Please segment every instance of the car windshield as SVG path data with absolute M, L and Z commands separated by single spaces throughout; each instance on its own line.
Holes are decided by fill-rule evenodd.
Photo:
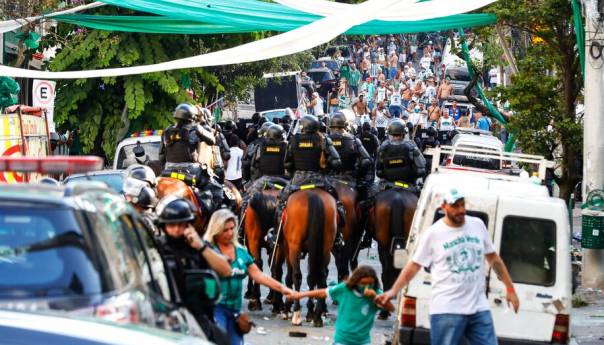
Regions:
M 274 119 L 277 118 L 281 118 L 285 116 L 285 110 L 277 110 L 275 111 L 268 111 L 263 113 L 263 116 L 270 122 L 274 122 Z
M 317 72 L 308 72 L 307 74 L 315 83 L 320 84 L 323 82 L 333 79 L 330 73 L 326 71 L 319 71 Z
M 447 72 L 446 78 L 447 78 L 453 81 L 471 81 L 471 78 L 467 70 L 468 69 L 448 69 Z
M 103 270 L 99 266 L 90 244 L 89 236 L 84 235 L 85 223 L 76 218 L 74 211 L 64 208 L 39 206 L 35 207 L 17 207 L 13 204 L 6 205 L 0 204 L 0 300 L 25 298 L 79 296 L 99 294 L 105 292 Z
M 112 189 L 118 193 L 123 194 L 123 183 L 124 177 L 120 172 L 111 173 L 94 175 L 95 174 L 74 176 L 67 178 L 67 183 L 87 181 L 99 181 L 104 183 L 108 185 Z
M 453 157 L 453 164 L 461 166 L 470 167 L 489 170 L 501 170 L 500 163 L 501 161 L 498 159 L 482 157 L 469 154 L 458 154 Z M 460 145 L 456 145 L 455 144 L 456 148 L 472 150 L 477 148 L 476 146 Z M 487 147 L 479 147 L 483 150 L 493 151 L 493 154 L 498 154 L 502 151 L 493 148 Z M 486 154 L 485 152 L 480 154 Z
M 129 145 L 124 145 L 121 149 L 118 155 L 117 169 L 125 169 L 129 166 L 138 163 L 132 150 L 138 145 L 134 144 Z M 154 141 L 150 142 L 139 143 L 144 149 L 145 153 L 150 161 L 159 160 L 160 141 Z M 145 162 L 145 157 L 141 157 L 140 160 Z
M 311 69 L 314 68 L 321 68 L 326 67 L 332 70 L 339 70 L 339 65 L 337 61 L 333 60 L 316 60 L 311 63 Z

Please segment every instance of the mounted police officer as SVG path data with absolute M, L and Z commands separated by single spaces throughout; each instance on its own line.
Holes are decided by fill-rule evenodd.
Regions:
M 190 104 L 181 104 L 176 107 L 173 116 L 177 119 L 177 123 L 167 128 L 162 135 L 159 157 L 161 163 L 166 171 L 175 171 L 184 172 L 192 177 L 196 182 L 195 186 L 201 190 L 209 192 L 212 196 L 212 205 L 207 202 L 201 203 L 207 208 L 206 212 L 210 213 L 221 205 L 224 198 L 224 193 L 220 184 L 216 182 L 213 175 L 208 169 L 208 167 L 203 167 L 198 162 L 198 147 L 201 142 L 205 142 L 209 145 L 216 145 L 215 136 L 207 126 L 207 123 L 203 120 L 203 125 L 194 122 L 197 118 L 198 114 L 197 110 Z M 201 200 L 205 198 L 197 198 Z
M 399 184 L 406 185 L 412 190 L 417 191 L 415 188 L 415 181 L 426 174 L 425 160 L 418 147 L 409 139 L 405 139 L 406 131 L 406 126 L 401 120 L 395 120 L 390 123 L 388 127 L 388 132 L 389 138 L 383 142 L 378 151 L 376 166 L 377 175 L 380 179 L 379 191 Z M 374 189 L 373 196 L 378 193 Z
M 287 143 L 285 140 L 285 133 L 283 127 L 279 125 L 271 124 L 264 135 L 265 139 L 260 144 L 256 146 L 256 150 L 252 153 L 251 164 L 251 179 L 246 188 L 246 194 L 243 201 L 242 211 L 244 210 L 248 201 L 253 195 L 266 189 L 283 189 L 287 183 L 284 161 L 287 148 Z
M 344 220 L 344 209 L 342 205 L 338 200 L 336 191 L 325 178 L 324 173 L 330 170 L 336 170 L 340 168 L 342 163 L 338 153 L 332 143 L 331 139 L 319 132 L 320 126 L 320 121 L 314 115 L 305 115 L 299 121 L 301 133 L 294 134 L 288 144 L 284 162 L 285 168 L 292 177 L 290 183 L 282 190 L 279 203 L 278 209 L 276 213 L 276 226 L 269 234 L 269 241 L 275 235 L 274 230 L 278 228 L 282 212 L 289 196 L 301 186 L 305 184 L 313 184 L 322 187 L 336 199 L 338 206 L 338 214 L 340 221 Z M 341 240 L 336 242 L 337 246 L 341 245 Z
M 219 155 L 215 154 L 214 148 L 212 149 L 213 157 L 213 166 L 211 168 L 215 176 L 220 183 L 224 183 L 224 178 L 225 170 L 224 163 L 230 159 L 230 148 L 226 139 L 220 130 L 220 126 L 216 125 L 214 129 L 212 127 L 212 116 L 209 109 L 197 106 L 197 120 L 200 126 L 210 133 L 214 133 L 215 142 L 218 149 Z
M 251 174 L 252 160 L 258 148 L 265 140 L 265 134 L 269 127 L 275 124 L 270 122 L 264 121 L 258 130 L 257 138 L 249 144 L 246 150 L 243 155 L 241 162 L 242 166 L 242 176 L 244 181 L 252 181 Z
M 344 181 L 349 184 L 354 188 L 363 185 L 367 180 L 366 176 L 372 163 L 371 158 L 359 139 L 347 132 L 348 123 L 346 117 L 343 113 L 339 112 L 331 116 L 330 125 L 330 132 L 329 136 L 333 145 L 340 157 L 342 163 L 340 167 L 330 172 L 330 179 L 332 183 L 339 180 Z
M 159 201 L 156 208 L 156 213 L 161 233 L 157 238 L 161 254 L 176 284 L 179 297 L 196 319 L 206 335 L 212 341 L 218 344 L 229 344 L 228 338 L 220 328 L 215 325 L 213 317 L 213 305 L 205 294 L 193 289 L 187 276 L 189 270 L 210 269 L 214 271 L 221 277 L 227 277 L 231 275 L 231 268 L 226 258 L 212 250 L 206 242 L 202 241 L 192 225 L 195 219 L 194 206 L 185 199 L 174 196 L 168 196 Z

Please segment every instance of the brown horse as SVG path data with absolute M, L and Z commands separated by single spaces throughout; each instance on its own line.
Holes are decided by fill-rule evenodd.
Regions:
M 362 236 L 362 231 L 360 224 L 360 213 L 357 207 L 357 202 L 358 192 L 351 186 L 342 182 L 336 182 L 334 185 L 339 199 L 344 206 L 346 214 L 345 225 L 340 229 L 346 246 L 339 251 L 334 251 L 334 255 L 338 272 L 338 281 L 342 281 L 347 279 L 350 272 L 356 268 L 358 264 L 358 260 L 353 257 Z
M 193 225 L 199 234 L 203 234 L 205 231 L 205 225 L 209 219 L 209 215 L 203 213 L 192 188 L 183 181 L 177 179 L 166 177 L 159 177 L 157 180 L 157 191 L 159 199 L 169 195 L 173 195 L 181 197 L 188 200 L 194 204 L 196 208 L 196 218 Z
M 251 196 L 248 207 L 246 208 L 242 224 L 245 236 L 245 243 L 257 266 L 262 270 L 263 264 L 262 255 L 261 257 L 262 248 L 267 248 L 269 259 L 272 254 L 268 249 L 265 242 L 265 237 L 272 226 L 276 211 L 279 194 L 279 190 L 265 190 Z M 248 279 L 248 289 L 246 295 L 249 299 L 248 308 L 250 311 L 262 309 L 260 299 L 260 285 L 256 283 L 251 279 Z
M 284 214 L 284 222 L 282 231 L 283 239 L 282 244 L 288 267 L 288 276 L 287 280 L 293 283 L 295 290 L 299 291 L 302 283 L 302 274 L 300 268 L 300 260 L 303 253 L 308 251 L 308 271 L 307 282 L 309 289 L 326 288 L 328 267 L 331 252 L 335 238 L 337 227 L 337 220 L 336 201 L 329 193 L 321 189 L 299 190 L 289 197 Z M 316 310 L 313 301 L 309 298 L 307 319 L 312 319 L 314 326 L 323 327 L 322 316 L 326 311 L 326 302 L 322 299 L 318 299 Z M 292 319 L 292 324 L 297 325 L 301 324 L 300 307 L 298 300 L 294 304 L 294 315 Z
M 390 288 L 398 275 L 400 270 L 395 269 L 393 265 L 393 253 L 394 245 L 398 244 L 404 247 L 406 243 L 415 211 L 417 206 L 418 198 L 414 193 L 408 190 L 397 188 L 393 188 L 381 192 L 376 195 L 374 207 L 369 212 L 368 231 L 377 242 L 378 246 L 379 257 L 382 267 L 382 282 L 385 290 Z M 380 312 L 380 318 L 384 319 L 388 317 L 389 313 L 385 312 Z

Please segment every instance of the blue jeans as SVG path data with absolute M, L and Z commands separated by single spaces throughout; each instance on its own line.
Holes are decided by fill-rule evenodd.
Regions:
M 459 345 L 464 336 L 470 345 L 497 345 L 497 339 L 490 311 L 482 311 L 471 315 L 449 314 L 434 314 L 430 316 L 430 333 L 432 345 Z
M 401 116 L 401 106 L 396 106 L 390 105 L 389 107 L 389 111 L 392 116 L 396 118 L 400 118 Z
M 243 336 L 239 334 L 235 327 L 235 319 L 238 311 L 218 305 L 214 309 L 214 317 L 216 324 L 224 330 L 229 336 L 231 345 L 244 345 Z

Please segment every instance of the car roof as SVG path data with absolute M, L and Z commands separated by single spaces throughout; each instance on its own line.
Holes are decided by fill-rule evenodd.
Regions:
M 453 142 L 452 146 L 465 145 L 470 145 L 480 147 L 491 148 L 495 147 L 501 150 L 503 149 L 503 145 L 499 139 L 491 135 L 486 135 L 482 134 L 478 135 L 465 133 L 460 133 L 455 136 L 452 141 Z
M 154 136 L 150 136 L 132 137 L 126 138 L 121 141 L 120 140 L 119 146 L 132 145 L 136 144 L 138 142 L 142 143 L 153 142 L 157 142 L 161 141 L 161 136 L 157 135 L 152 135 Z
M 44 343 L 48 345 L 77 343 L 82 345 L 113 344 L 155 344 L 159 345 L 168 344 L 208 345 L 208 341 L 174 332 L 170 332 L 145 326 L 129 324 L 123 325 L 87 318 L 69 318 L 49 313 L 31 313 L 8 311 L 0 311 L 0 333 L 12 336 L 3 338 L 2 343 L 8 344 L 31 345 Z
M 332 72 L 332 70 L 327 67 L 320 67 L 318 68 L 313 68 L 309 69 L 306 71 L 307 73 L 312 72 Z
M 490 172 L 478 171 L 470 169 L 453 169 L 445 167 L 439 169 L 436 173 L 430 174 L 424 188 L 427 187 L 436 193 L 443 193 L 453 188 L 457 188 L 467 195 L 474 195 L 487 194 L 535 199 L 556 199 L 550 197 L 546 186 L 530 183 L 530 179 L 522 179 L 521 177 L 505 175 L 494 172 Z
M 87 172 L 89 173 L 72 174 L 65 178 L 65 180 L 67 180 L 71 178 L 79 178 L 87 176 L 109 175 L 116 174 L 126 175 L 126 170 L 122 169 L 105 169 L 107 170 L 102 170 Z

